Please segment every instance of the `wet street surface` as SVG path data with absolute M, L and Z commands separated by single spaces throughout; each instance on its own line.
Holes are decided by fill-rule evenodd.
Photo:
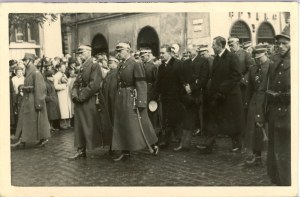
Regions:
M 201 155 L 195 146 L 203 140 L 201 136 L 193 137 L 193 146 L 189 152 L 174 152 L 175 143 L 165 150 L 161 150 L 158 156 L 153 156 L 146 150 L 133 153 L 131 158 L 127 161 L 113 162 L 111 158 L 107 153 L 108 149 L 98 149 L 87 152 L 87 159 L 70 161 L 66 158 L 75 154 L 75 149 L 73 145 L 74 137 L 73 130 L 66 130 L 53 133 L 52 136 L 45 148 L 35 148 L 28 146 L 24 149 L 11 149 L 11 165 L 12 185 L 17 186 L 271 186 L 266 170 L 266 156 L 264 153 L 264 165 L 248 168 L 242 165 L 246 155 L 241 153 L 231 153 L 229 150 L 231 146 L 231 140 L 228 138 L 218 138 L 216 147 L 213 154 L 207 155 Z

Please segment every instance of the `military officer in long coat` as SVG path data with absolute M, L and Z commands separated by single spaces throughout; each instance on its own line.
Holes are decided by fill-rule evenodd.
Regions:
M 174 151 L 182 151 L 189 150 L 191 142 L 192 132 L 198 128 L 199 128 L 200 121 L 199 117 L 200 111 L 200 105 L 202 105 L 202 94 L 206 86 L 208 78 L 209 70 L 209 64 L 206 58 L 202 57 L 198 54 L 196 45 L 190 45 L 188 48 L 191 54 L 190 58 L 184 61 L 180 70 L 181 83 L 185 90 L 182 95 L 181 99 L 185 107 L 185 115 L 182 126 L 182 133 L 181 140 L 179 146 L 174 149 Z
M 82 60 L 83 64 L 81 69 L 78 74 L 74 82 L 71 95 L 72 100 L 75 104 L 74 109 L 75 113 L 75 117 L 74 121 L 75 125 L 75 129 L 74 133 L 75 137 L 75 141 L 74 146 L 78 149 L 74 156 L 68 158 L 71 160 L 82 158 L 86 158 L 86 149 L 94 149 L 94 148 L 111 144 L 112 128 L 102 92 L 100 90 L 100 86 L 102 79 L 101 69 L 99 63 L 93 63 L 93 59 L 91 56 L 91 46 L 81 45 L 78 49 L 77 53 Z
M 26 68 L 26 77 L 24 83 L 23 92 L 24 94 L 20 111 L 18 121 L 15 138 L 20 140 L 16 143 L 11 145 L 13 147 L 20 146 L 24 146 L 26 142 L 30 142 L 28 143 L 40 141 L 35 145 L 39 147 L 44 146 L 48 141 L 51 136 L 50 131 L 50 126 L 48 121 L 46 104 L 45 100 L 46 96 L 46 87 L 44 79 L 42 75 L 38 69 L 34 66 L 34 62 L 36 58 L 34 54 L 26 53 L 23 59 L 24 64 Z
M 239 85 L 241 78 L 241 73 L 238 58 L 236 54 L 232 53 L 225 48 L 226 42 L 225 38 L 219 36 L 213 39 L 213 48 L 216 55 L 213 63 L 211 83 L 208 93 L 208 97 L 209 113 L 205 118 L 206 123 L 205 127 L 206 133 L 206 139 L 204 145 L 197 146 L 201 151 L 203 153 L 211 153 L 213 144 L 215 143 L 216 136 L 219 131 L 222 130 L 226 133 L 231 136 L 232 142 L 232 151 L 236 152 L 241 149 L 241 142 L 240 135 L 244 127 L 244 114 L 242 102 L 241 91 Z
M 184 118 L 184 107 L 181 102 L 180 97 L 181 93 L 185 90 L 181 83 L 180 76 L 181 61 L 172 56 L 172 51 L 171 46 L 167 45 L 161 45 L 160 55 L 162 62 L 158 69 L 158 73 L 155 88 L 155 95 L 160 99 L 162 106 L 162 126 L 163 134 L 160 140 L 160 148 L 167 148 L 171 141 L 172 134 L 179 139 L 182 132 L 181 129 L 182 122 Z
M 270 66 L 269 79 L 269 83 L 267 92 L 269 133 L 268 154 L 267 164 L 268 170 L 268 174 L 272 182 L 278 185 L 285 186 L 291 186 L 291 109 L 290 107 L 291 97 L 290 60 L 290 36 L 289 29 L 285 29 L 288 30 L 280 34 L 275 37 L 279 49 L 279 53 L 274 60 L 274 64 Z
M 122 152 L 120 156 L 113 159 L 116 161 L 127 160 L 130 156 L 130 151 L 134 151 L 143 149 L 147 147 L 156 155 L 158 152 L 158 147 L 153 145 L 158 141 L 153 127 L 149 119 L 147 112 L 147 86 L 144 69 L 141 63 L 136 62 L 130 54 L 130 45 L 127 43 L 119 43 L 116 47 L 117 54 L 122 61 L 118 67 L 118 72 L 117 76 L 118 82 L 117 92 L 115 101 L 113 133 L 112 144 L 112 150 L 121 150 Z
M 262 161 L 261 157 L 261 153 L 264 149 L 267 141 L 265 118 L 266 108 L 266 97 L 265 93 L 267 88 L 269 65 L 271 63 L 267 56 L 267 45 L 257 45 L 253 51 L 256 64 L 249 69 L 249 82 L 246 91 L 246 102 L 249 103 L 248 110 L 246 125 L 246 129 L 244 139 L 246 149 L 247 147 L 253 153 L 251 157 L 244 162 L 249 166 L 256 165 L 260 165 Z
M 157 72 L 158 68 L 153 62 L 151 58 L 152 56 L 152 52 L 150 48 L 144 48 L 140 50 L 140 57 L 142 61 L 143 66 L 145 71 L 145 75 L 147 84 L 147 106 L 148 106 L 150 101 L 154 100 L 154 87 L 157 76 Z M 147 107 L 148 115 L 151 122 L 157 134 L 159 132 L 160 128 L 160 124 L 158 115 L 158 110 L 154 111 L 150 111 L 149 108 L 150 107 Z

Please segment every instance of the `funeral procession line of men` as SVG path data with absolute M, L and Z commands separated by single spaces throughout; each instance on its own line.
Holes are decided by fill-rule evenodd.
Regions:
M 164 45 L 160 46 L 160 60 L 153 57 L 151 49 L 146 47 L 141 49 L 138 55 L 132 53 L 130 43 L 122 42 L 115 47 L 115 54 L 107 58 L 106 54 L 101 54 L 91 57 L 91 47 L 87 45 L 80 45 L 77 51 L 77 67 L 68 66 L 62 61 L 56 65 L 58 75 L 55 83 L 48 78 L 53 76 L 54 72 L 49 68 L 44 71 L 37 69 L 35 55 L 26 53 L 23 59 L 23 63 L 26 69 L 24 81 L 20 86 L 15 78 L 11 80 L 11 95 L 21 92 L 23 97 L 19 107 L 16 130 L 13 139 L 18 141 L 11 147 L 25 146 L 25 143 L 36 142 L 38 147 L 44 147 L 51 135 L 49 128 L 53 129 L 52 114 L 47 113 L 53 106 L 49 109 L 46 105 L 65 89 L 69 85 L 69 98 L 74 106 L 74 145 L 77 149 L 76 153 L 67 159 L 72 160 L 86 157 L 86 151 L 99 147 L 107 146 L 114 161 L 127 161 L 131 156 L 131 152 L 147 148 L 151 154 L 157 155 L 160 149 L 168 148 L 173 139 L 178 139 L 178 146 L 174 148 L 175 152 L 189 151 L 191 147 L 191 140 L 193 134 L 199 127 L 204 136 L 204 143 L 196 146 L 202 154 L 209 154 L 213 152 L 218 134 L 224 133 L 231 138 L 232 146 L 231 152 L 241 152 L 243 147 L 251 152 L 250 157 L 245 160 L 245 166 L 262 165 L 262 151 L 267 150 L 267 164 L 268 174 L 272 182 L 278 185 L 291 185 L 291 144 L 290 99 L 290 38 L 289 29 L 275 36 L 276 43 L 272 52 L 267 44 L 259 44 L 253 48 L 251 42 L 244 43 L 242 48 L 239 43 L 239 39 L 235 37 L 230 37 L 227 42 L 225 38 L 219 36 L 214 38 L 212 46 L 215 56 L 210 55 L 208 45 L 189 46 L 181 59 L 178 58 L 176 46 Z M 73 76 L 73 81 L 70 86 L 65 75 L 67 69 L 69 77 Z M 72 115 L 61 118 L 68 125 Z M 23 71 L 17 66 L 16 72 Z M 226 48 L 227 43 L 230 50 Z

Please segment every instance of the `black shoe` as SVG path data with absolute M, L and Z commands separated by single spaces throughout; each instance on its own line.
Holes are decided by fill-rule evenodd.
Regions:
M 169 145 L 168 143 L 163 142 L 159 144 L 159 148 L 162 149 L 167 149 Z
M 129 159 L 130 158 L 130 154 L 128 153 L 123 153 L 118 157 L 117 157 L 112 160 L 116 162 L 121 161 L 125 161 Z
M 232 148 L 231 150 L 232 151 L 230 152 L 237 153 L 241 152 L 242 148 L 240 147 L 234 147 L 236 148 Z
M 19 139 L 19 141 L 13 144 L 11 144 L 11 148 L 25 148 L 25 144 L 26 146 L 25 142 L 21 142 Z
M 179 146 L 173 149 L 175 150 L 173 151 L 178 152 L 187 152 L 191 149 L 185 147 Z
M 212 152 L 212 146 L 202 145 L 197 145 L 197 147 L 196 145 L 197 149 L 199 149 L 201 154 L 211 154 Z
M 252 159 L 246 160 L 245 162 L 246 166 L 250 167 L 255 166 L 259 166 L 263 163 L 262 162 L 261 156 L 253 156 Z
M 201 130 L 199 129 L 197 129 L 193 134 L 193 136 L 196 136 L 201 134 Z
M 41 139 L 35 146 L 35 147 L 40 148 L 41 147 L 45 147 L 45 144 L 47 144 L 49 140 L 47 139 Z
M 86 159 L 86 152 L 81 150 L 78 150 L 75 154 L 75 155 L 68 158 L 68 160 L 73 160 L 82 159 Z
M 159 147 L 156 145 L 155 145 L 151 148 L 153 148 L 153 153 L 151 153 L 155 156 L 157 156 L 159 152 Z

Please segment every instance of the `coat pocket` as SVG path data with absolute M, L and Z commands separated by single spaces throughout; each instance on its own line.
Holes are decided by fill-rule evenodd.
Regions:
M 291 128 L 290 123 L 291 125 L 290 112 L 289 106 L 285 106 L 287 107 L 278 107 L 276 111 L 276 118 L 274 122 L 276 130 L 277 129 L 290 130 Z

